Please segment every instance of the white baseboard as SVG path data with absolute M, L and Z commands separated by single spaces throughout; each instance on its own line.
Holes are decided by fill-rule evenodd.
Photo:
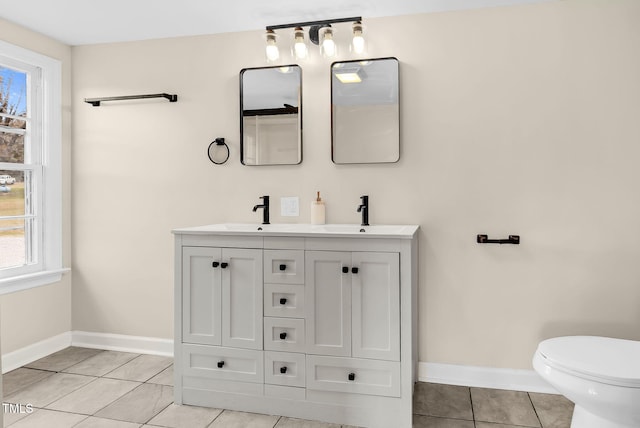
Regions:
M 69 331 L 6 354 L 2 356 L 2 373 L 6 373 L 28 364 L 39 359 L 68 347 L 73 346 L 135 353 L 168 356 L 173 357 L 173 340 L 145 337 L 77 331 Z
M 100 333 L 77 331 L 71 332 L 72 338 L 72 346 L 109 350 L 125 352 L 166 356 L 173 357 L 173 340 L 156 338 L 114 334 Z
M 6 373 L 58 351 L 70 346 L 72 342 L 72 336 L 71 332 L 65 332 L 17 350 L 6 354 L 2 356 L 2 373 Z
M 559 394 L 556 390 L 533 370 L 492 368 L 486 367 L 469 366 L 435 363 L 420 362 L 418 368 L 418 377 L 420 381 L 464 386 L 488 388 L 509 390 Z

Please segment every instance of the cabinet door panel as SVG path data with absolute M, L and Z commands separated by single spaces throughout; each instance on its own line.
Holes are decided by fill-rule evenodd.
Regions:
M 183 342 L 217 345 L 221 345 L 221 279 L 220 268 L 213 268 L 212 263 L 220 260 L 221 250 L 217 248 L 195 247 L 184 247 L 182 256 L 183 332 Z
M 400 312 L 399 253 L 369 253 L 352 253 L 353 265 L 359 269 L 352 277 L 352 320 L 353 324 L 352 351 L 354 357 L 380 359 L 400 361 Z
M 351 253 L 337 252 L 307 251 L 305 257 L 306 285 L 307 289 L 306 296 L 307 318 L 306 322 L 307 338 L 307 353 L 342 356 L 349 356 L 351 352 L 351 274 L 342 272 L 343 267 L 350 267 Z
M 263 335 L 262 319 L 263 313 L 263 296 L 262 277 L 263 273 L 262 250 L 252 249 L 242 249 L 224 248 L 222 252 L 222 261 L 229 264 L 222 270 L 222 320 L 223 330 L 222 345 L 253 349 L 262 349 Z

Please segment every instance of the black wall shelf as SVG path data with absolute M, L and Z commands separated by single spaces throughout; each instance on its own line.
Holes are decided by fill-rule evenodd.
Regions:
M 156 94 L 133 95 L 125 96 L 102 97 L 98 98 L 85 98 L 85 102 L 90 104 L 93 106 L 100 106 L 101 102 L 108 101 L 134 100 L 140 99 L 159 98 L 165 98 L 172 102 L 177 102 L 178 95 L 174 94 L 162 93 Z

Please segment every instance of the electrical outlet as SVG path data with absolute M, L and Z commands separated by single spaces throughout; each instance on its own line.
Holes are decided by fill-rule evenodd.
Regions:
M 299 197 L 281 197 L 281 216 L 286 217 L 295 217 L 299 216 Z

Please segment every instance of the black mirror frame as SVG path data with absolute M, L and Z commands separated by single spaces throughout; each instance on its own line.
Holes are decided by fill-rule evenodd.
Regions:
M 298 165 L 302 163 L 303 159 L 303 143 L 304 139 L 303 132 L 304 125 L 302 108 L 303 104 L 303 98 L 302 89 L 303 85 L 302 68 L 299 64 L 287 64 L 285 65 L 281 65 L 262 67 L 250 67 L 241 69 L 239 75 L 239 90 L 240 100 L 239 104 L 240 130 L 240 160 L 242 165 L 249 166 L 270 166 L 293 165 Z M 298 111 L 300 124 L 299 131 L 300 136 L 299 151 L 299 161 L 296 163 L 270 164 L 259 165 L 247 164 L 243 161 L 245 156 L 244 149 L 244 138 L 243 103 L 243 75 L 246 71 L 253 70 L 282 68 L 285 67 L 296 67 L 300 69 L 299 88 L 300 86 L 299 103 Z

